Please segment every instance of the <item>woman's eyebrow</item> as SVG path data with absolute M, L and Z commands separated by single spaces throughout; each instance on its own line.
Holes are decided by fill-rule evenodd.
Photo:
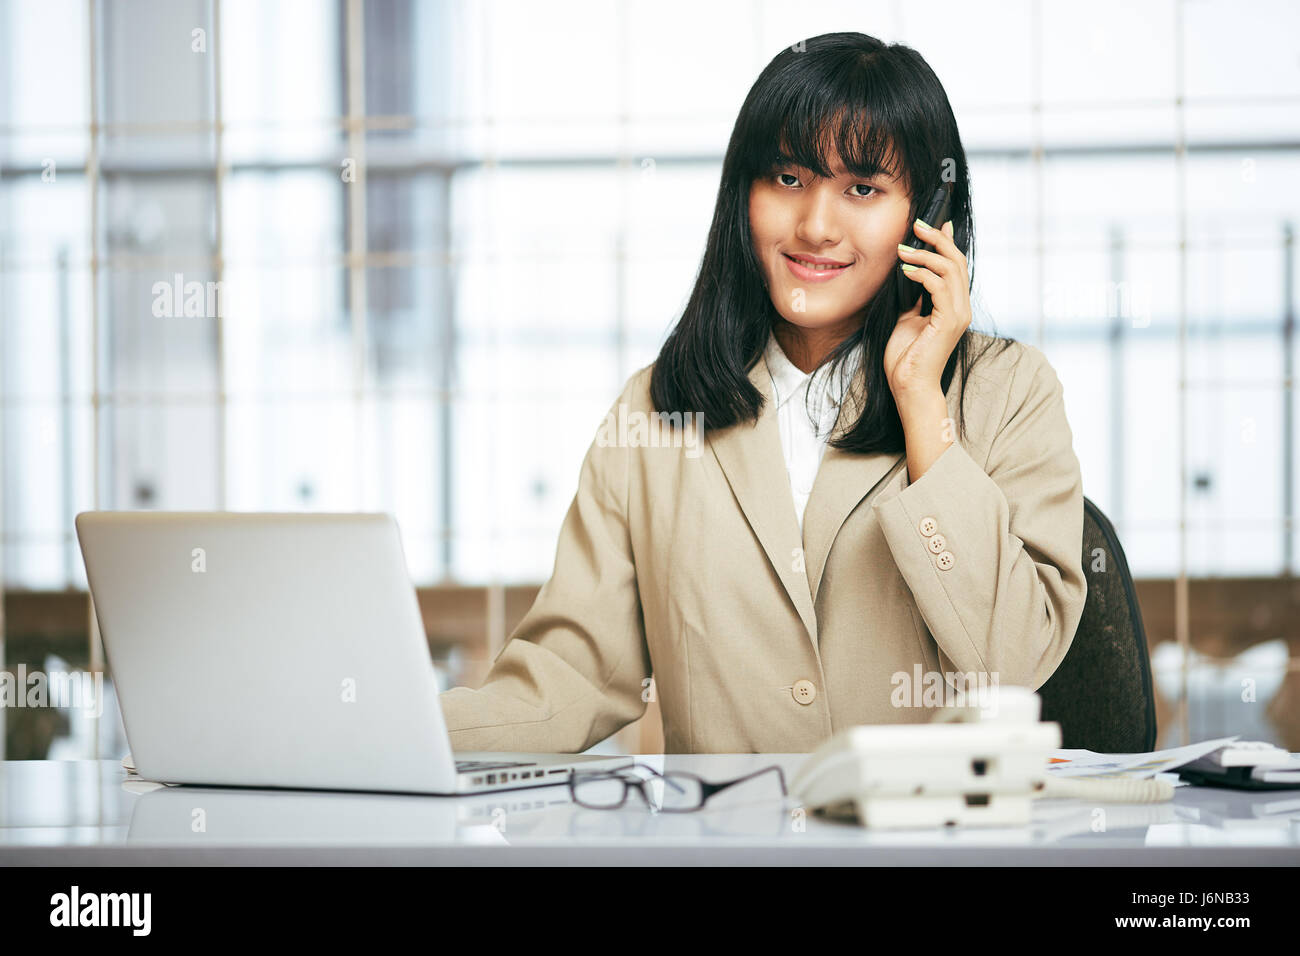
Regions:
M 861 180 L 879 180 L 887 182 L 893 181 L 895 177 L 888 172 L 890 171 L 883 169 L 878 169 L 868 173 L 856 172 L 846 170 L 841 167 L 836 173 L 835 178 L 853 178 Z

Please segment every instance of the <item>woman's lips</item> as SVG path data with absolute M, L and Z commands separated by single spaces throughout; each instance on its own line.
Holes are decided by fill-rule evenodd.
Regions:
M 812 268 L 803 264 L 790 256 L 783 253 L 791 272 L 801 280 L 811 282 L 822 282 L 831 280 L 844 272 L 851 267 L 852 263 L 836 267 Z

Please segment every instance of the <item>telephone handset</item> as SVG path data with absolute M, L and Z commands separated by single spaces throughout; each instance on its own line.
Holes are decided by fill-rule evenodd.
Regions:
M 809 809 L 826 816 L 849 818 L 869 827 L 896 828 L 966 825 L 1018 826 L 1031 822 L 1031 803 L 1035 797 L 1081 797 L 1118 802 L 1156 802 L 1172 798 L 1172 787 L 1165 781 L 1048 781 L 1046 770 L 1051 752 L 1061 747 L 1060 724 L 1040 721 L 1041 698 L 1027 687 L 997 686 L 980 688 L 961 706 L 941 708 L 930 723 L 855 726 L 838 733 L 811 754 L 792 779 L 791 794 Z
M 929 294 L 920 283 L 910 278 L 903 271 L 901 258 L 893 271 L 896 294 L 897 313 L 901 314 L 912 308 L 916 303 L 918 295 L 922 296 L 921 314 L 928 315 L 932 308 L 932 302 Z M 944 182 L 933 192 L 919 219 L 937 229 L 941 229 L 950 216 L 952 200 L 952 182 Z M 915 234 L 914 224 L 909 224 L 909 237 L 902 243 L 914 249 L 935 251 L 934 246 L 925 242 Z

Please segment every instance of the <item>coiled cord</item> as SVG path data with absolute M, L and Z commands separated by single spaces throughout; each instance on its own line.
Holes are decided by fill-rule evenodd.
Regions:
M 1035 788 L 1035 796 L 1047 798 L 1070 798 L 1117 803 L 1155 803 L 1173 799 L 1174 786 L 1168 780 L 1156 779 L 1118 779 L 1110 780 L 1067 778 L 1046 778 Z

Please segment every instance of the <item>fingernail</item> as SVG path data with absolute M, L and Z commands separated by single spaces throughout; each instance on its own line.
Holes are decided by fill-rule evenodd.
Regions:
M 924 228 L 929 229 L 934 228 L 922 220 L 918 218 L 915 222 Z
M 902 270 L 906 272 L 916 271 L 918 267 L 914 265 L 903 263 L 901 266 Z
M 945 228 L 951 227 L 952 223 L 951 220 L 950 220 L 945 223 Z
M 902 252 L 909 252 L 913 251 L 912 247 L 899 243 L 897 248 Z

